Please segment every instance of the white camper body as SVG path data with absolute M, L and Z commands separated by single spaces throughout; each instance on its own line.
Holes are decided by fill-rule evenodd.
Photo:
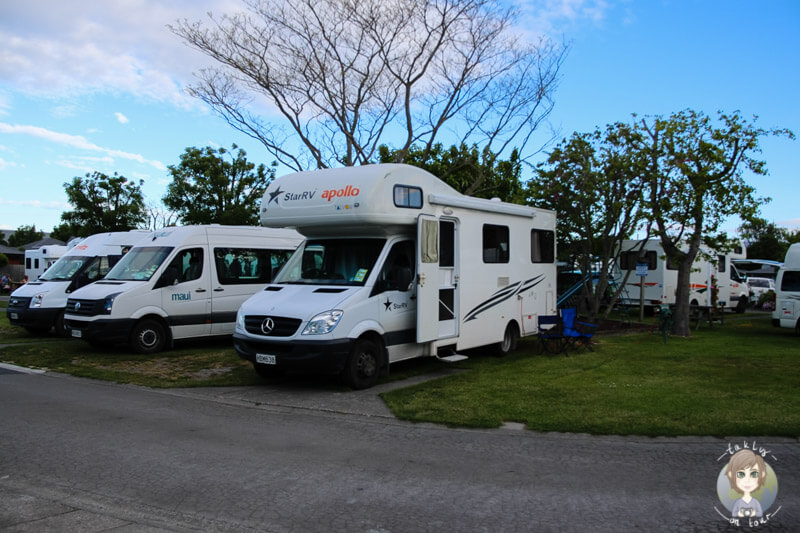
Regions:
M 30 280 L 36 280 L 67 251 L 67 246 L 61 245 L 46 245 L 38 248 L 25 251 L 25 275 Z
M 103 279 L 74 292 L 68 299 L 64 323 L 69 335 L 96 344 L 128 343 L 138 353 L 151 353 L 159 351 L 176 339 L 230 334 L 233 330 L 236 312 L 243 301 L 271 281 L 276 271 L 303 240 L 296 231 L 256 227 L 208 225 L 202 226 L 168 227 L 152 233 L 127 253 Z
M 132 247 L 151 233 L 142 229 L 125 232 L 112 232 L 93 235 L 70 245 L 69 249 L 36 281 L 31 281 L 15 290 L 10 297 L 6 312 L 11 324 L 21 326 L 35 333 L 44 333 L 55 327 L 57 335 L 64 335 L 63 318 L 68 296 L 76 290 L 103 277 L 116 263 L 127 249 Z
M 788 328 L 794 328 L 796 333 L 800 336 L 800 242 L 791 245 L 787 251 L 783 265 L 779 271 L 775 282 L 776 290 L 776 307 L 772 315 L 773 325 Z
M 502 354 L 514 349 L 518 337 L 537 333 L 537 316 L 556 313 L 555 212 L 462 195 L 425 170 L 406 165 L 384 164 L 295 173 L 276 179 L 269 186 L 262 201 L 262 225 L 296 228 L 307 238 L 271 285 L 241 305 L 233 343 L 242 358 L 252 361 L 260 375 L 289 369 L 337 372 L 354 388 L 370 387 L 389 363 L 416 357 L 450 353 L 452 359 L 459 358 L 455 351 L 493 344 Z
M 644 306 L 655 307 L 663 304 L 672 305 L 676 303 L 677 282 L 678 274 L 677 267 L 667 260 L 659 239 L 648 239 L 644 244 L 644 262 L 647 266 L 647 274 L 643 279 L 635 274 L 638 253 L 642 244 L 641 240 L 623 240 L 620 257 L 614 269 L 614 277 L 618 284 L 622 282 L 627 271 L 631 270 L 620 298 L 623 304 L 633 306 L 640 305 L 640 289 L 642 281 L 644 285 Z M 705 249 L 697 256 L 690 274 L 690 305 L 711 306 L 711 295 L 712 277 L 716 278 L 718 291 L 717 300 L 720 305 L 723 301 L 725 307 L 740 312 L 744 311 L 749 301 L 749 289 L 745 280 L 738 272 L 732 260 L 746 257 L 743 250 L 738 248 L 734 251 L 723 253 Z

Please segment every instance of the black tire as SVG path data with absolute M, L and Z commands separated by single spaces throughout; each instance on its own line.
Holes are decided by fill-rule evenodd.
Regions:
M 143 354 L 152 354 L 162 351 L 166 343 L 166 332 L 164 327 L 160 322 L 150 319 L 143 319 L 138 322 L 131 333 L 130 344 L 132 348 L 136 353 Z
M 494 346 L 494 354 L 499 357 L 503 357 L 516 350 L 519 337 L 519 331 L 515 323 L 509 323 L 504 333 L 503 340 Z
M 742 296 L 738 301 L 735 311 L 735 312 L 740 314 L 745 312 L 747 306 L 748 300 L 745 296 Z
M 800 320 L 798 320 L 795 327 L 795 334 L 798 336 L 800 336 Z
M 60 311 L 57 316 L 54 323 L 54 329 L 56 336 L 61 337 L 67 337 L 67 332 L 64 323 L 64 311 Z
M 343 382 L 353 389 L 358 390 L 366 389 L 373 386 L 377 383 L 380 373 L 382 358 L 382 348 L 378 343 L 369 339 L 362 338 L 355 341 L 341 375 Z
M 273 365 L 268 365 L 260 363 L 252 362 L 253 366 L 256 373 L 262 378 L 268 380 L 278 378 L 284 375 L 284 370 Z

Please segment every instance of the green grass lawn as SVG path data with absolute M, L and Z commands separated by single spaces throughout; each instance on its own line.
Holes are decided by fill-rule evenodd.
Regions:
M 594 351 L 567 356 L 536 355 L 532 340 L 521 344 L 521 349 L 505 359 L 478 357 L 459 364 L 468 371 L 451 377 L 385 393 L 383 397 L 396 416 L 406 420 L 472 427 L 497 427 L 506 421 L 521 422 L 533 430 L 606 434 L 747 436 L 751 435 L 800 436 L 800 340 L 789 330 L 773 328 L 766 316 L 728 321 L 724 327 L 694 331 L 691 338 L 670 337 L 666 346 L 659 335 L 642 334 L 600 337 Z

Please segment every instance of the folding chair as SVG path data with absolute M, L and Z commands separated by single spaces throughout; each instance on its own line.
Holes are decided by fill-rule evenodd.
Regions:
M 540 353 L 545 352 L 553 354 L 561 353 L 564 349 L 563 322 L 560 316 L 556 315 L 540 315 L 538 318 L 538 337 L 540 344 Z
M 576 350 L 584 348 L 594 352 L 591 342 L 594 333 L 589 331 L 597 327 L 597 325 L 585 322 L 576 321 L 576 317 L 577 313 L 575 308 L 566 308 L 561 310 L 561 316 L 563 323 L 564 351 L 568 353 L 569 348 L 573 346 Z

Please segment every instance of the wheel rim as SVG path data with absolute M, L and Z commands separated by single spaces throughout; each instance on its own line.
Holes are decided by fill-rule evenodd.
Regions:
M 152 329 L 146 329 L 141 331 L 139 335 L 139 340 L 142 346 L 147 348 L 151 348 L 157 344 L 158 340 L 158 334 Z
M 357 366 L 359 376 L 370 377 L 376 374 L 377 368 L 377 359 L 371 352 L 363 351 L 358 355 Z

